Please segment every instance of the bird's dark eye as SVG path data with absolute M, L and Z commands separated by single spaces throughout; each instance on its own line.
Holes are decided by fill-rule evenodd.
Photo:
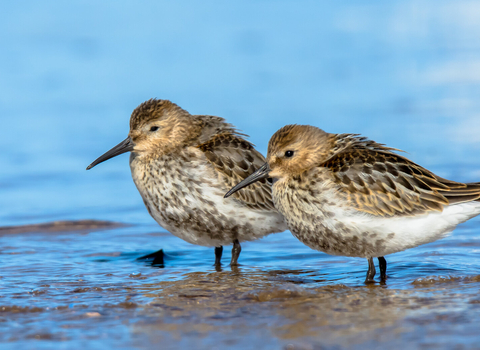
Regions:
M 292 157 L 294 155 L 294 151 L 289 151 L 291 150 L 285 152 L 285 157 Z
M 152 126 L 150 129 L 151 132 L 157 131 L 159 128 L 158 126 Z

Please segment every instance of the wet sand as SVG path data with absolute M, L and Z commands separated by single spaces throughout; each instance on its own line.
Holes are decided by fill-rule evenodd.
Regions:
M 478 268 L 478 240 L 468 240 L 468 226 L 446 240 L 388 257 L 389 277 L 386 284 L 363 285 L 367 265 L 363 260 L 330 256 L 310 250 L 294 240 L 288 232 L 244 245 L 238 269 L 224 264 L 221 270 L 213 268 L 213 249 L 191 246 L 154 227 L 139 227 L 92 221 L 78 221 L 0 229 L 0 255 L 2 267 L 0 282 L 0 341 L 3 348 L 151 348 L 174 349 L 180 347 L 201 349 L 248 348 L 275 349 L 405 348 L 412 349 L 474 349 L 479 347 L 480 301 L 480 275 L 475 274 Z M 155 266 L 138 258 L 159 248 L 162 244 L 170 249 L 165 250 L 165 264 Z

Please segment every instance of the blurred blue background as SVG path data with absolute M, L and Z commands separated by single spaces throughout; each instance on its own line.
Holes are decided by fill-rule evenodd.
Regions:
M 90 218 L 153 225 L 131 180 L 127 155 L 118 157 L 87 172 L 84 168 L 98 156 L 127 137 L 130 112 L 140 103 L 153 97 L 171 100 L 193 114 L 220 115 L 251 136 L 251 140 L 264 154 L 270 135 L 287 123 L 313 124 L 331 132 L 355 132 L 409 152 L 409 157 L 443 176 L 463 181 L 480 180 L 480 32 L 480 3 L 475 1 L 412 1 L 376 1 L 335 2 L 331 1 L 250 1 L 234 2 L 210 1 L 67 1 L 41 1 L 1 2 L 0 7 L 0 112 L 1 119 L 0 156 L 0 226 L 57 220 Z

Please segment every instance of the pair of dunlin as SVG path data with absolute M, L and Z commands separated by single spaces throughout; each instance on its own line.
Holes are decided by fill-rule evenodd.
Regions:
M 365 282 L 372 282 L 375 275 L 374 257 L 378 257 L 382 280 L 386 280 L 386 261 L 384 256 L 436 240 L 445 236 L 460 223 L 480 214 L 480 183 L 460 183 L 444 179 L 394 152 L 396 150 L 354 134 L 329 134 L 313 126 L 289 125 L 277 131 L 269 141 L 267 161 L 229 124 L 219 117 L 191 115 L 167 100 L 150 100 L 140 105 L 132 114 L 128 138 L 93 162 L 88 168 L 124 152 L 131 151 L 130 163 L 133 179 L 150 213 L 157 222 L 174 234 L 191 243 L 215 247 L 216 263 L 220 264 L 221 246 L 233 243 L 232 264 L 236 264 L 240 250 L 239 242 L 257 239 L 268 234 L 285 230 L 285 221 L 293 235 L 309 247 L 331 254 L 367 258 L 369 266 Z M 224 199 L 223 193 L 237 183 L 225 196 L 234 198 Z

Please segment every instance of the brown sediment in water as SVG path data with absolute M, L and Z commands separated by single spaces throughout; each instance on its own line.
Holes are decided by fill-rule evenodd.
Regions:
M 380 285 L 352 287 L 340 284 L 310 288 L 282 281 L 276 273 L 255 271 L 244 272 L 236 271 L 205 273 L 188 273 L 182 280 L 171 282 L 147 283 L 141 286 L 143 295 L 154 299 L 142 308 L 141 315 L 147 317 L 148 322 L 140 321 L 138 327 L 144 327 L 143 332 L 155 334 L 158 338 L 165 337 L 182 338 L 194 331 L 197 337 L 206 337 L 210 334 L 223 334 L 224 338 L 234 331 L 246 336 L 260 327 L 267 337 L 273 337 L 281 342 L 290 341 L 301 344 L 326 344 L 342 346 L 350 346 L 386 336 L 397 337 L 417 332 L 412 328 L 419 322 L 438 325 L 438 319 L 454 321 L 459 315 L 451 307 L 459 301 L 458 282 L 453 280 L 451 286 L 446 288 L 441 280 L 438 285 L 431 284 L 420 293 L 413 290 L 402 290 L 390 289 Z M 477 276 L 461 281 L 469 284 L 471 295 L 467 292 L 461 298 L 473 305 L 478 302 L 474 290 L 480 286 Z M 419 338 L 422 331 L 418 331 Z
M 95 220 L 69 220 L 65 221 L 57 221 L 37 224 L 13 226 L 6 226 L 0 227 L 0 235 L 9 234 L 36 233 L 44 233 L 65 232 L 95 230 L 99 230 L 112 229 L 127 226 L 126 224 L 115 222 Z
M 391 276 L 385 285 L 364 285 L 364 263 L 322 255 L 306 248 L 299 254 L 289 255 L 295 240 L 287 234 L 246 245 L 243 252 L 244 264 L 236 268 L 226 265 L 216 270 L 212 265 L 211 250 L 186 244 L 168 234 L 152 235 L 157 226 L 151 226 L 151 232 L 139 232 L 138 227 L 123 226 L 108 222 L 82 221 L 64 223 L 21 226 L 11 235 L 0 233 L 1 242 L 0 257 L 4 265 L 0 272 L 0 343 L 35 346 L 35 341 L 51 341 L 75 349 L 86 338 L 92 347 L 108 347 L 155 348 L 161 345 L 163 349 L 185 348 L 206 349 L 221 348 L 328 349 L 378 347 L 399 348 L 452 348 L 459 344 L 469 349 L 478 339 L 478 325 L 480 321 L 480 275 L 440 271 L 451 251 L 443 251 L 441 265 L 432 264 L 439 259 L 429 248 L 412 250 L 407 268 L 391 257 Z M 160 248 L 165 250 L 165 263 L 161 269 L 136 259 Z M 430 264 L 414 263 L 430 259 Z M 472 262 L 475 253 L 466 256 Z M 76 231 L 90 234 L 69 234 Z M 104 228 L 117 228 L 105 232 Z M 257 246 L 258 254 L 252 253 Z

